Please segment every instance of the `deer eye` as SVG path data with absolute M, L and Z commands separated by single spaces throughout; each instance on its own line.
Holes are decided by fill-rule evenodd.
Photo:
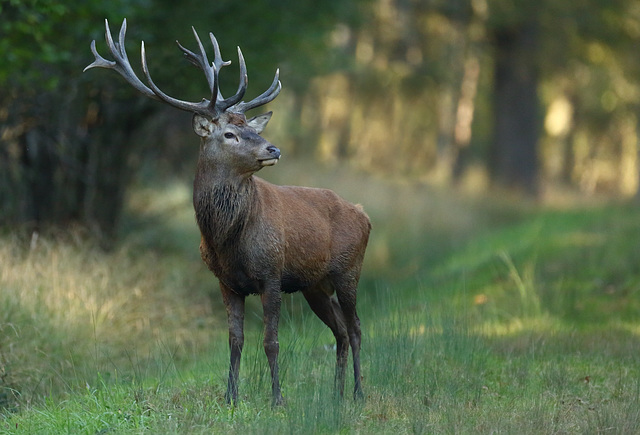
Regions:
M 230 132 L 226 132 L 225 134 L 224 132 L 224 137 L 228 139 L 232 139 L 236 137 L 235 136 L 234 134 Z

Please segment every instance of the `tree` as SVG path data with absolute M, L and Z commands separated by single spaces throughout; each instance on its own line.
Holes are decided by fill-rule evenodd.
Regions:
M 0 68 L 0 193 L 0 224 L 27 224 L 36 229 L 45 224 L 67 225 L 74 222 L 81 223 L 106 236 L 112 235 L 122 206 L 123 189 L 128 177 L 128 157 L 132 151 L 128 139 L 133 129 L 138 110 L 128 101 L 129 95 L 119 93 L 111 86 L 92 87 L 81 75 L 82 68 L 91 60 L 87 42 L 101 33 L 91 17 L 97 16 L 108 17 L 124 12 L 134 13 L 136 3 L 124 1 L 104 2 L 92 1 L 71 7 L 58 0 L 5 1 L 1 7 L 2 17 L 0 47 L 0 58 L 5 60 Z
M 537 23 L 533 20 L 507 28 L 500 28 L 493 31 L 494 53 L 494 99 L 493 103 L 494 125 L 494 137 L 490 165 L 493 178 L 502 185 L 519 188 L 528 193 L 537 192 L 538 170 L 539 117 L 540 105 L 538 97 L 539 77 L 535 60 L 538 44 L 538 34 Z
M 628 112 L 637 102 L 632 102 L 633 86 L 621 71 L 630 67 L 637 69 L 629 56 L 634 49 L 630 43 L 638 33 L 638 3 L 621 0 L 588 0 L 580 2 L 557 2 L 551 0 L 535 3 L 524 0 L 487 0 L 488 8 L 487 33 L 494 52 L 493 113 L 495 134 L 490 159 L 490 167 L 495 180 L 502 185 L 518 187 L 532 193 L 537 191 L 538 182 L 542 176 L 549 176 L 549 160 L 563 160 L 563 179 L 581 184 L 596 184 L 595 180 L 585 183 L 579 180 L 598 178 L 597 174 L 586 175 L 584 167 L 601 167 L 601 162 L 593 163 L 596 154 L 612 154 L 611 149 L 603 153 L 602 146 L 627 149 L 618 153 L 618 167 L 613 173 L 635 172 L 625 168 L 624 159 L 628 161 L 629 149 L 635 133 L 622 137 L 619 131 L 628 131 Z M 565 139 L 554 143 L 565 148 L 559 152 L 549 145 L 550 131 L 542 131 L 542 114 L 552 108 L 567 107 L 565 111 L 574 114 L 572 119 L 565 115 L 564 125 L 555 128 L 563 134 Z M 580 147 L 591 162 L 577 162 L 575 153 Z M 592 151 L 584 151 L 584 144 L 578 148 L 575 141 L 582 141 L 586 137 Z M 612 106 L 611 100 L 632 104 Z M 629 95 L 617 95 L 623 87 Z M 630 190 L 629 182 L 618 190 Z M 557 111 L 548 115 L 558 118 Z M 563 105 L 551 105 L 559 100 Z M 611 130 L 611 124 L 619 124 Z M 620 175 L 621 180 L 629 175 Z

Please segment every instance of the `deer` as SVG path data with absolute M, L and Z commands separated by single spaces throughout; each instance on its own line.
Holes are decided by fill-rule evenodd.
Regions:
M 279 352 L 278 328 L 283 294 L 301 292 L 311 309 L 332 332 L 336 341 L 336 362 L 334 389 L 338 398 L 343 398 L 348 357 L 351 348 L 354 376 L 354 399 L 363 399 L 360 362 L 361 328 L 356 309 L 357 288 L 371 228 L 370 220 L 361 206 L 352 204 L 328 189 L 274 185 L 254 175 L 263 168 L 278 163 L 282 152 L 261 135 L 272 116 L 272 111 L 246 119 L 245 112 L 273 101 L 282 89 L 277 68 L 272 84 L 264 93 L 247 102 L 243 101 L 248 82 L 246 63 L 238 46 L 240 81 L 236 94 L 225 99 L 221 93 L 218 79 L 220 70 L 232 62 L 223 60 L 214 33 L 209 33 L 215 59 L 210 63 L 198 34 L 192 26 L 199 53 L 189 50 L 176 41 L 185 58 L 203 72 L 209 86 L 210 98 L 197 102 L 179 100 L 162 92 L 152 80 L 147 63 L 144 41 L 141 42 L 141 63 L 147 85 L 139 79 L 131 66 L 125 49 L 126 23 L 125 18 L 120 29 L 118 42 L 114 42 L 108 23 L 105 19 L 105 39 L 113 60 L 107 60 L 98 53 L 95 40 L 90 44 L 95 61 L 83 69 L 102 68 L 115 70 L 141 94 L 181 110 L 193 113 L 192 128 L 201 141 L 193 185 L 193 204 L 200 233 L 200 257 L 218 280 L 228 320 L 230 361 L 225 401 L 232 406 L 238 402 L 239 367 L 244 343 L 244 323 L 245 297 L 259 294 L 262 303 L 264 328 L 263 344 L 271 374 L 272 406 L 284 404 L 279 378 L 278 356 Z

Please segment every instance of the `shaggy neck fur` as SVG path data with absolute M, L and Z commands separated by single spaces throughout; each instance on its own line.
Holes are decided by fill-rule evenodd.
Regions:
M 194 195 L 193 200 L 197 223 L 204 238 L 210 246 L 221 248 L 233 241 L 243 228 L 250 213 L 252 206 L 253 192 L 255 188 L 253 177 L 247 178 L 235 183 L 230 180 L 221 180 L 216 177 L 208 177 L 197 174 L 194 186 Z

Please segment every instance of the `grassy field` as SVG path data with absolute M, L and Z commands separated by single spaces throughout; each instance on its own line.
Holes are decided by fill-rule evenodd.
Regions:
M 505 200 L 467 198 L 417 185 L 393 183 L 351 174 L 345 168 L 321 169 L 322 177 L 296 164 L 282 175 L 270 174 L 274 181 L 331 187 L 349 199 L 363 204 L 371 216 L 374 227 L 359 292 L 359 312 L 363 327 L 363 379 L 366 401 L 336 403 L 331 399 L 335 358 L 332 335 L 310 311 L 300 295 L 286 296 L 280 329 L 282 384 L 287 406 L 271 409 L 268 368 L 262 347 L 261 309 L 257 297 L 247 304 L 246 339 L 241 369 L 240 404 L 231 408 L 223 402 L 228 360 L 226 319 L 215 280 L 201 263 L 197 247 L 199 239 L 190 204 L 190 185 L 178 182 L 133 190 L 122 228 L 122 242 L 112 252 L 103 252 L 78 230 L 40 236 L 4 234 L 0 240 L 0 433 L 302 433 L 637 433 L 640 423 L 640 207 L 622 204 L 554 209 L 513 204 Z

